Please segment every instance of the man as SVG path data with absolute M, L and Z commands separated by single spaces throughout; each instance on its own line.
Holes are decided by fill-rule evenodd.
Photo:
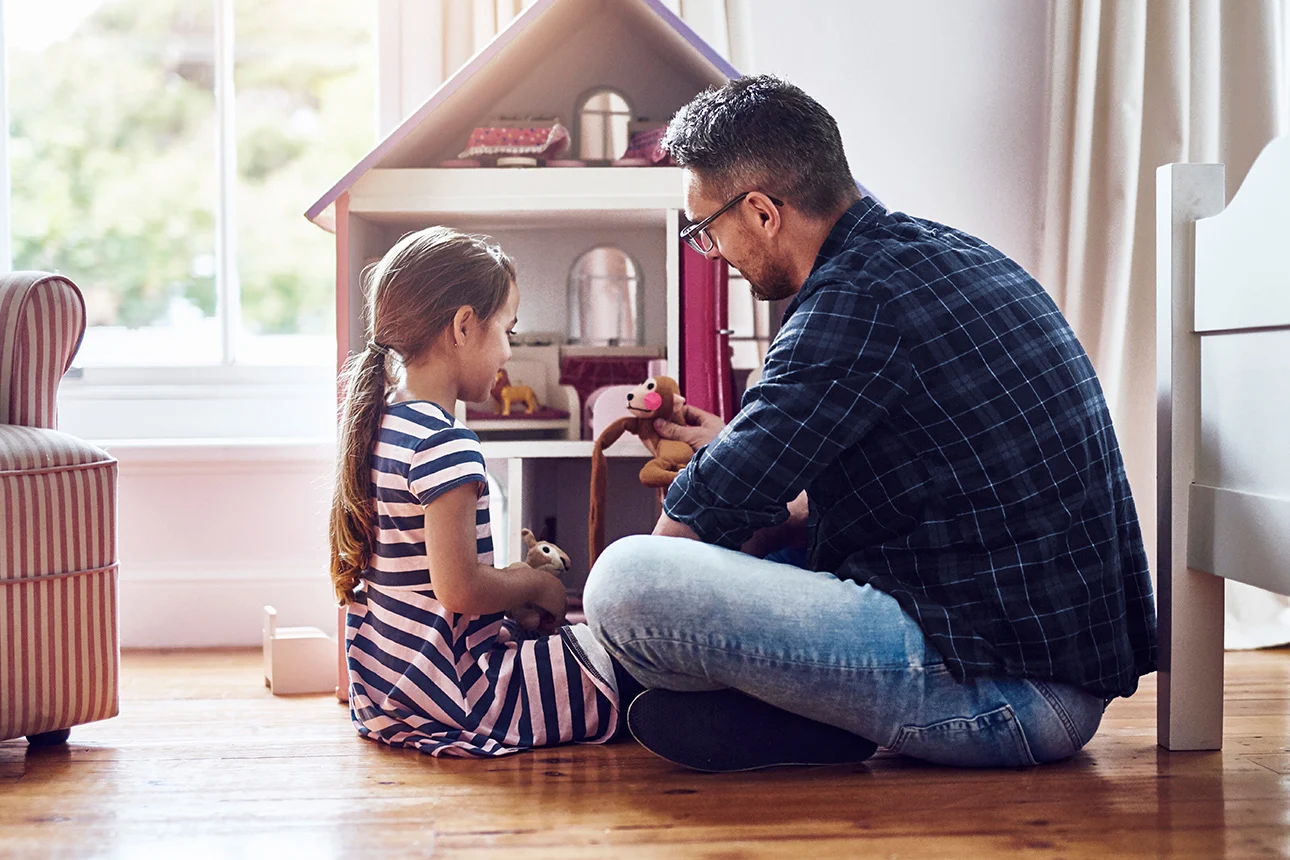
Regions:
M 880 746 L 939 764 L 1015 767 L 1066 758 L 1088 743 L 1110 698 L 1130 695 L 1155 662 L 1155 621 L 1150 582 L 1135 511 L 1105 401 L 1087 356 L 1052 300 L 1022 268 L 986 243 L 949 227 L 888 211 L 856 190 L 833 117 L 800 89 L 770 76 L 741 78 L 701 94 L 673 118 L 664 143 L 684 171 L 687 227 L 681 235 L 697 250 L 739 268 L 760 300 L 792 298 L 759 378 L 729 425 L 698 409 L 687 409 L 688 427 L 661 431 L 689 442 L 698 452 L 670 489 L 655 533 L 611 544 L 590 574 L 584 597 L 592 628 L 619 662 L 648 689 L 630 704 L 628 725 L 643 746 L 696 770 L 729 771 L 781 764 L 859 761 Z M 786 563 L 795 547 L 806 547 L 801 566 Z

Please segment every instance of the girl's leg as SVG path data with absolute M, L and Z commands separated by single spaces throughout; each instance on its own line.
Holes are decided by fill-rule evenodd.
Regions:
M 955 680 L 916 624 L 889 595 L 857 583 L 685 539 L 637 536 L 614 542 L 599 559 L 584 590 L 584 601 L 591 629 L 615 659 L 646 687 L 695 692 L 730 688 L 797 715 L 843 729 L 899 752 L 939 763 L 976 766 L 1016 766 L 1068 757 L 1090 739 L 1101 714 L 1101 701 L 1067 685 L 1008 679 Z

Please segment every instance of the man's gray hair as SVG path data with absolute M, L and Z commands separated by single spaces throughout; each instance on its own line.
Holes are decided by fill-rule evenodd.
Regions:
M 768 74 L 740 78 L 702 92 L 677 112 L 670 123 L 662 144 L 680 166 L 694 170 L 715 195 L 729 197 L 753 189 L 782 199 L 810 215 L 820 217 L 838 214 L 838 209 L 859 198 L 835 119 L 816 101 L 795 85 Z

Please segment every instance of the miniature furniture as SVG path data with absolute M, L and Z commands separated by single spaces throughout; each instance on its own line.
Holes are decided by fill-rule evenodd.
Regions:
M 104 451 L 80 439 L 55 430 L 57 389 L 81 342 L 85 327 L 84 303 L 79 289 L 65 277 L 35 272 L 12 272 L 0 278 L 0 631 L 0 741 L 25 735 L 33 746 L 63 743 L 71 727 L 118 714 L 119 652 L 117 611 L 116 502 L 117 462 Z
M 274 695 L 333 693 L 336 680 L 335 658 L 337 643 L 318 627 L 280 627 L 277 623 L 277 613 L 275 607 L 266 605 L 264 609 L 264 622 L 262 640 L 265 684 Z
M 1290 233 L 1290 136 L 1273 140 L 1258 157 L 1231 203 L 1226 206 L 1223 164 L 1170 164 L 1157 170 L 1158 547 L 1157 554 L 1160 648 L 1158 744 L 1172 750 L 1215 750 L 1222 745 L 1223 695 L 1224 577 L 1290 595 L 1290 449 L 1286 442 L 1290 419 L 1290 376 L 1285 371 L 1290 353 L 1290 268 L 1283 248 Z

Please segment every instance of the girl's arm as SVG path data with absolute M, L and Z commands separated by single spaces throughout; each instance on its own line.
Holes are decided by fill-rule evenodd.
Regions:
M 553 574 L 523 565 L 502 570 L 477 562 L 475 521 L 478 489 L 475 483 L 467 483 L 447 491 L 433 500 L 426 508 L 424 525 L 429 569 L 436 598 L 450 611 L 468 615 L 482 615 L 508 611 L 532 603 L 554 616 L 558 624 L 563 622 L 567 601 L 566 587 Z

